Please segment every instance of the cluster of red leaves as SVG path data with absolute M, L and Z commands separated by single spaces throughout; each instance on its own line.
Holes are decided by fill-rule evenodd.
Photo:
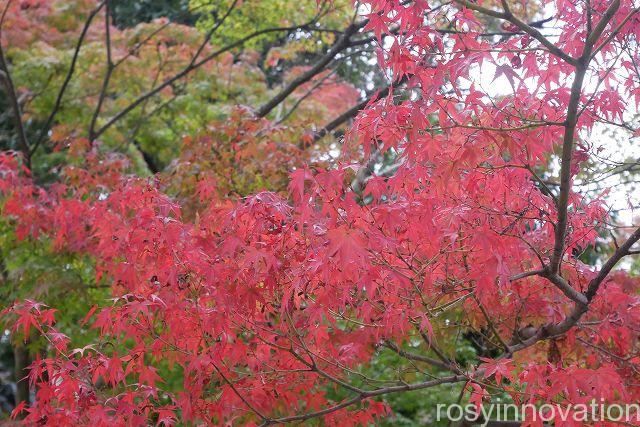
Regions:
M 532 171 L 545 164 L 562 137 L 574 66 L 543 49 L 527 34 L 507 38 L 496 46 L 478 37 L 482 26 L 468 8 L 449 6 L 431 9 L 425 1 L 372 0 L 369 28 L 381 33 L 398 34 L 379 57 L 382 65 L 423 92 L 421 97 L 394 104 L 392 95 L 373 104 L 358 118 L 350 137 L 370 150 L 374 140 L 380 150 L 398 149 L 402 161 L 393 177 L 372 177 L 365 187 L 373 200 L 364 206 L 344 184 L 349 167 L 316 172 L 301 168 L 292 173 L 288 199 L 264 191 L 235 203 L 217 201 L 211 179 L 201 179 L 198 191 L 207 196 L 193 221 L 185 219 L 178 204 L 150 181 L 120 176 L 121 161 L 87 163 L 86 170 L 72 170 L 78 179 L 44 190 L 20 172 L 16 156 L 0 157 L 0 190 L 5 196 L 4 214 L 13 217 L 20 237 L 51 236 L 59 250 L 88 253 L 97 259 L 97 279 L 113 282 L 113 304 L 92 309 L 86 319 L 105 341 L 125 342 L 126 352 L 120 353 L 106 345 L 67 350 L 64 339 L 53 327 L 52 313 L 30 302 L 17 304 L 5 314 L 16 318 L 16 328 L 38 327 L 54 344 L 55 357 L 34 362 L 29 379 L 38 387 L 35 404 L 28 409 L 27 421 L 74 425 L 89 423 L 111 425 L 187 422 L 266 424 L 322 415 L 327 424 L 365 424 L 387 413 L 385 406 L 368 397 L 429 386 L 431 382 L 369 390 L 365 393 L 348 383 L 350 373 L 370 358 L 381 341 L 401 342 L 416 331 L 431 338 L 439 313 L 456 302 L 472 322 L 486 327 L 488 317 L 501 336 L 510 336 L 522 326 L 560 323 L 572 310 L 571 302 L 551 281 L 536 275 L 514 279 L 518 273 L 538 268 L 553 255 L 557 202 L 542 190 Z M 611 403 L 639 400 L 637 351 L 640 310 L 637 281 L 620 272 L 608 278 L 576 327 L 552 342 L 558 356 L 550 357 L 545 344 L 534 345 L 506 360 L 486 360 L 477 371 L 503 385 L 521 401 L 565 403 L 601 398 Z M 574 257 L 572 253 L 593 244 L 608 217 L 603 201 L 571 191 L 562 275 L 579 293 L 597 272 Z M 583 94 L 578 128 L 589 130 L 599 120 L 617 120 L 624 109 L 616 79 L 630 96 L 637 92 L 633 77 L 603 72 L 597 63 L 587 73 L 600 83 Z M 602 68 L 619 59 L 615 43 L 640 35 L 640 26 L 625 1 L 615 13 L 598 54 Z M 569 55 L 579 55 L 587 37 L 582 14 L 573 4 L 557 1 L 558 19 L 565 26 L 557 45 Z M 507 77 L 514 94 L 493 100 L 471 83 L 473 67 L 483 62 L 494 63 L 498 75 Z M 154 365 L 166 360 L 184 372 L 183 392 L 165 392 Z M 440 32 L 423 21 L 451 20 L 461 33 Z M 356 393 L 354 399 L 335 403 L 328 393 L 334 386 Z M 473 372 L 446 381 L 468 381 L 478 397 L 484 393 Z M 595 1 L 591 5 L 604 13 L 607 3 Z M 98 178 L 97 167 L 111 179 Z

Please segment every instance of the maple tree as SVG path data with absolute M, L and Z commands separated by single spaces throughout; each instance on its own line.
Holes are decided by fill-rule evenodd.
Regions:
M 205 37 L 168 25 L 196 54 L 170 64 L 150 89 L 106 95 L 110 82 L 137 76 L 124 72 L 119 77 L 109 56 L 100 80 L 87 67 L 87 85 L 98 86 L 88 114 L 73 113 L 34 145 L 7 58 L 0 50 L 2 78 L 14 118 L 17 148 L 0 156 L 3 228 L 10 230 L 12 244 L 40 244 L 89 275 L 83 279 L 111 293 L 77 309 L 86 334 L 66 335 L 63 310 L 24 294 L 2 312 L 16 338 L 43 340 L 47 353 L 34 359 L 27 376 L 36 398 L 15 408 L 28 422 L 69 425 L 173 424 L 182 423 L 269 425 L 320 419 L 327 425 L 375 423 L 391 414 L 385 396 L 457 384 L 466 400 L 479 405 L 498 392 L 521 404 L 633 403 L 638 401 L 639 280 L 625 267 L 637 252 L 640 227 L 617 223 L 607 190 L 594 195 L 582 186 L 590 162 L 597 162 L 601 143 L 589 137 L 599 127 L 622 127 L 632 139 L 639 134 L 628 117 L 636 114 L 640 74 L 637 65 L 640 6 L 626 0 L 542 3 L 535 11 L 554 15 L 534 20 L 510 2 L 372 0 L 360 2 L 345 29 L 316 63 L 296 69 L 255 108 L 234 107 L 217 117 L 206 117 L 206 133 L 192 123 L 170 168 L 151 177 L 136 176 L 130 157 L 112 148 L 128 138 L 129 114 L 191 73 L 213 73 L 210 62 L 194 68 L 201 55 L 233 68 L 233 60 L 218 57 L 210 41 L 219 24 L 205 24 Z M 376 45 L 378 64 L 392 82 L 357 104 L 357 95 L 326 66 L 359 39 Z M 326 152 L 309 149 L 361 110 L 346 135 L 342 158 L 334 163 Z M 105 40 L 110 56 L 127 36 L 109 25 L 108 2 L 76 2 L 108 22 L 95 40 Z M 43 183 L 33 157 L 46 138 L 48 155 L 64 155 L 56 181 Z M 3 21 L 28 14 L 42 25 L 46 2 L 6 2 Z M 294 115 L 300 102 L 309 101 L 296 125 L 284 128 L 274 110 L 290 99 Z M 475 334 L 486 350 L 477 358 L 458 354 L 460 335 Z M 7 28 L 23 37 L 12 39 L 13 62 L 20 70 L 19 49 L 33 43 L 16 18 Z M 374 378 L 363 366 L 391 354 L 401 366 Z M 313 129 L 318 116 L 325 122 L 345 97 L 355 104 L 323 127 Z M 490 68 L 493 81 L 503 81 L 510 90 L 497 96 L 480 78 Z M 251 5 L 223 2 L 229 14 L 241 6 L 241 22 L 252 17 Z M 47 114 L 52 102 L 28 111 L 44 118 L 44 134 L 54 122 Z M 334 99 L 307 92 L 320 84 L 334 85 Z M 236 39 L 222 38 L 225 53 L 238 46 Z M 79 20 L 69 39 L 76 39 L 84 24 Z M 551 22 L 553 33 L 544 35 L 540 25 Z M 589 261 L 582 255 L 590 248 L 597 256 Z M 103 107 L 111 112 L 103 122 L 99 117 Z M 315 11 L 336 10 L 319 3 Z M 154 29 L 155 22 L 133 30 Z

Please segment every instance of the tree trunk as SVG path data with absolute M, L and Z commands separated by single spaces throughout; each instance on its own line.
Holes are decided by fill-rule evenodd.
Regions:
M 29 352 L 27 348 L 27 343 L 19 343 L 14 346 L 14 373 L 16 385 L 16 400 L 15 398 L 16 405 L 23 401 L 30 403 L 30 390 L 29 381 L 27 377 L 28 373 L 28 368 L 32 362 Z M 23 418 L 24 412 L 18 415 L 19 418 Z

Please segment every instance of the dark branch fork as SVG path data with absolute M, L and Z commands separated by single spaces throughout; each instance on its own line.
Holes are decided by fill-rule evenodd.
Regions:
M 139 97 L 109 120 L 103 126 L 96 130 L 96 126 L 101 104 L 108 86 L 109 78 L 115 66 L 111 60 L 109 30 L 109 20 L 108 15 L 106 20 L 107 30 L 106 34 L 107 52 L 107 70 L 104 83 L 96 111 L 93 116 L 89 130 L 89 136 L 90 140 L 94 140 L 100 136 L 117 122 L 138 106 L 164 89 L 215 58 L 232 49 L 243 45 L 248 41 L 260 35 L 275 31 L 286 30 L 279 28 L 275 28 L 257 31 L 242 39 L 234 43 L 228 45 L 199 60 L 201 54 L 215 33 L 226 20 L 237 5 L 238 0 L 235 0 L 229 7 L 224 14 L 208 32 L 194 54 L 189 64 L 180 72 L 158 85 Z

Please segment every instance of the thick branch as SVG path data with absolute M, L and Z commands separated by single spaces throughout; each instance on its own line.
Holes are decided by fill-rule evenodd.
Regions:
M 588 300 L 591 301 L 595 296 L 600 285 L 615 266 L 623 257 L 631 253 L 631 247 L 640 240 L 640 228 L 639 228 L 621 245 L 620 245 L 611 257 L 607 261 L 600 270 L 598 274 L 590 283 L 585 294 Z
M 588 302 L 586 297 L 581 293 L 574 288 L 562 277 L 556 274 L 543 274 L 543 277 L 545 277 L 550 281 L 562 292 L 569 298 L 578 304 L 586 305 Z
M 619 8 L 620 4 L 620 0 L 614 0 L 611 4 L 607 9 L 602 17 L 585 42 L 585 46 L 583 56 L 587 58 L 591 55 L 592 50 L 599 38 L 602 34 L 604 30 Z
M 297 77 L 292 81 L 275 96 L 255 111 L 258 117 L 265 117 L 277 106 L 299 87 L 310 80 L 324 69 L 338 54 L 346 49 L 350 46 L 350 37 L 354 34 L 367 22 L 364 23 L 352 24 L 345 30 L 343 34 L 327 53 L 311 68 Z
M 4 84 L 9 101 L 12 108 L 20 146 L 20 150 L 23 154 L 25 164 L 27 168 L 31 168 L 31 152 L 22 120 L 22 113 L 13 81 L 10 72 L 2 44 L 2 29 L 7 12 L 11 2 L 7 2 L 6 6 L 3 11 L 0 20 L 0 79 Z
M 390 90 L 406 82 L 406 78 L 404 78 L 376 92 L 356 105 L 342 113 L 329 123 L 319 130 L 315 132 L 312 143 L 317 142 L 347 121 L 354 117 L 370 103 L 387 96 Z
M 115 67 L 112 59 L 110 23 L 110 9 L 109 0 L 104 1 L 106 5 L 105 16 L 105 35 L 106 57 L 106 71 L 96 107 L 89 126 L 89 138 L 91 142 L 96 138 L 95 129 L 100 112 L 106 96 L 111 76 Z
M 601 49 L 612 41 L 619 33 L 622 29 L 632 17 L 640 11 L 640 7 L 634 9 L 630 12 L 625 17 L 614 30 L 612 30 L 608 37 L 596 48 L 594 50 L 591 56 L 593 58 Z

